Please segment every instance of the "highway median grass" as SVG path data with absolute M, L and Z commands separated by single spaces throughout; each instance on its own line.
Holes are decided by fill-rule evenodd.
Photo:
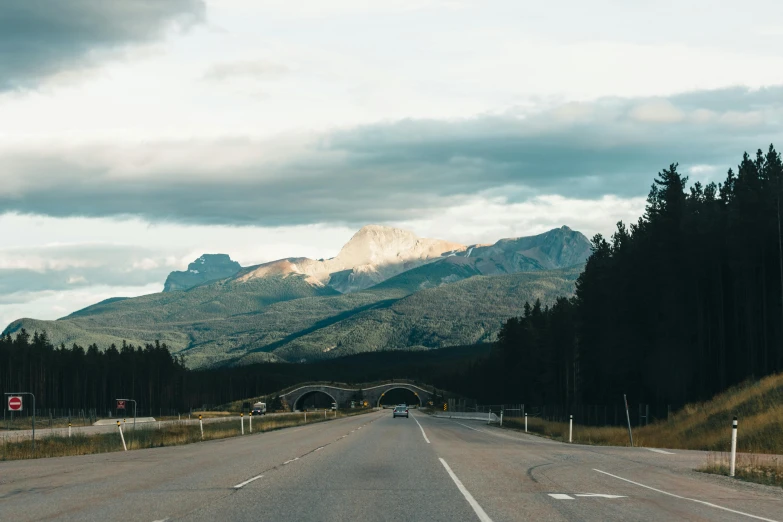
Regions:
M 36 438 L 34 455 L 32 449 L 32 439 L 14 440 L 12 434 L 0 438 L 0 461 L 83 455 L 124 451 L 118 430 L 111 433 L 87 434 L 74 432 L 71 437 L 56 435 L 52 435 Z M 191 421 L 176 421 L 165 424 L 151 423 L 139 426 L 134 430 L 128 423 L 122 428 L 128 450 L 173 446 L 201 442 L 202 438 L 199 423 Z M 336 418 L 333 412 L 328 412 L 326 417 L 318 413 L 308 413 L 306 422 L 303 414 L 299 413 L 253 418 L 253 436 L 265 432 L 309 424 L 313 424 L 358 415 L 372 411 L 371 408 L 346 412 L 338 412 Z M 240 420 L 227 420 L 203 424 L 203 441 L 241 436 L 242 430 Z M 245 436 L 251 436 L 249 418 L 245 416 L 244 423 Z

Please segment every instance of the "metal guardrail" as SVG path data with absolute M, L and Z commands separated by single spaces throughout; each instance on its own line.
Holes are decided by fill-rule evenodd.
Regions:
M 488 412 L 489 413 L 475 412 L 436 412 L 432 414 L 433 417 L 454 419 L 475 420 L 486 421 L 490 423 L 499 423 L 500 417 L 494 413 Z

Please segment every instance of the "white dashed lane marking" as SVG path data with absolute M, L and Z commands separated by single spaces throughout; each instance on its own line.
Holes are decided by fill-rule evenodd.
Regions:
M 239 484 L 234 486 L 234 489 L 239 489 L 248 484 L 254 481 L 263 477 L 263 475 L 258 475 Z

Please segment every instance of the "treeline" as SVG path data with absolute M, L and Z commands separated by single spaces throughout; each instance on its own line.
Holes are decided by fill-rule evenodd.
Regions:
M 489 352 L 489 345 L 447 348 L 433 351 L 368 353 L 306 364 L 276 363 L 192 370 L 187 368 L 183 357 L 171 354 L 165 343 L 148 344 L 142 347 L 124 343 L 120 348 L 113 345 L 104 351 L 94 344 L 85 349 L 80 346 L 53 346 L 45 332 L 30 334 L 22 329 L 13 339 L 10 335 L 0 338 L 0 392 L 33 392 L 36 397 L 36 405 L 39 410 L 96 410 L 100 416 L 114 410 L 116 399 L 136 399 L 139 415 L 166 415 L 205 407 L 210 408 L 240 400 L 267 395 L 303 381 L 368 382 L 398 378 L 407 378 L 427 383 L 446 382 L 473 361 L 483 359 Z
M 736 171 L 729 170 L 724 183 L 703 185 L 697 182 L 687 189 L 688 178 L 678 172 L 676 163 L 659 173 L 650 191 L 644 216 L 628 227 L 621 222 L 609 241 L 599 234 L 592 239 L 593 252 L 577 282 L 576 295 L 571 299 L 560 298 L 551 308 L 526 304 L 523 315 L 506 322 L 491 357 L 462 374 L 466 381 L 477 383 L 475 394 L 501 401 L 569 405 L 578 403 L 615 404 L 625 392 L 635 400 L 657 404 L 681 404 L 710 397 L 737 382 L 783 370 L 783 257 L 780 222 L 783 170 L 780 156 L 771 145 L 766 154 L 759 150 L 753 159 L 746 153 Z
M 104 351 L 94 344 L 85 349 L 79 345 L 54 347 L 45 332 L 30 334 L 22 329 L 14 339 L 9 335 L 0 338 L 0 389 L 4 392 L 31 392 L 36 396 L 36 408 L 53 409 L 97 409 L 104 412 L 113 407 L 115 399 L 126 398 L 136 400 L 139 413 L 182 408 L 185 400 L 184 391 L 188 373 L 182 360 L 172 355 L 165 344 L 157 343 L 137 347 L 125 343 L 119 348 L 113 345 Z M 30 408 L 32 403 L 26 403 L 25 408 Z

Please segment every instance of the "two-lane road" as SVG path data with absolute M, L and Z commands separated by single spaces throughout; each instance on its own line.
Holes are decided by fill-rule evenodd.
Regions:
M 783 520 L 783 491 L 696 473 L 691 470 L 703 461 L 704 453 L 679 451 L 664 453 L 635 448 L 606 448 L 563 444 L 487 426 L 479 422 L 436 419 L 413 411 L 410 419 L 394 418 L 386 411 L 313 425 L 185 446 L 100 455 L 0 463 L 0 520 L 66 519 L 71 520 L 258 520 L 281 521 L 413 520 L 597 520 L 717 520 Z

